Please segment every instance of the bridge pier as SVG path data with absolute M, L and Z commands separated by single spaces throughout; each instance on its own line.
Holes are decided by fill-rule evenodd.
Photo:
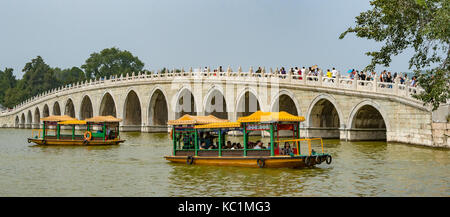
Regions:
M 308 137 L 320 137 L 326 139 L 339 139 L 340 137 L 340 131 L 342 131 L 338 128 L 332 128 L 322 127 L 324 128 L 316 127 L 308 127 L 310 128 L 305 128 L 303 132 L 307 134 L 305 135 Z
M 143 126 L 142 128 L 142 132 L 155 133 L 165 133 L 170 132 L 170 128 L 166 125 L 158 125 L 156 126 Z
M 356 141 L 376 141 L 378 140 L 385 141 L 387 140 L 387 136 L 386 129 L 375 128 L 375 129 L 360 128 L 358 129 L 341 129 L 340 132 L 340 138 L 341 140 Z
M 119 128 L 120 131 L 125 132 L 143 132 L 142 128 L 144 128 L 140 125 L 121 125 Z

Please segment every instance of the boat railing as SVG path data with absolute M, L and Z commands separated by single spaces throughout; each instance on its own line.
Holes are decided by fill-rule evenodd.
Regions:
M 41 135 L 42 129 L 32 129 L 32 134 L 31 138 L 41 138 Z M 37 137 L 35 137 L 36 134 Z

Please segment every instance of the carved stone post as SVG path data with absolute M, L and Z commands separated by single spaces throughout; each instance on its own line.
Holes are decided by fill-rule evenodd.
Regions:
M 340 75 L 341 74 L 337 73 L 335 79 L 335 83 L 336 81 L 335 86 L 337 88 L 339 88 L 340 84 Z
M 397 95 L 398 95 L 398 91 L 399 87 L 398 85 L 399 81 L 399 77 L 397 76 L 394 80 L 394 94 Z
M 319 87 L 320 86 L 322 86 L 322 78 L 323 74 L 322 76 L 322 71 L 319 71 L 318 76 Z
M 378 84 L 377 85 L 378 81 L 378 77 L 376 76 L 375 76 L 372 82 L 373 87 L 371 88 L 373 88 L 373 92 L 377 92 L 377 88 Z

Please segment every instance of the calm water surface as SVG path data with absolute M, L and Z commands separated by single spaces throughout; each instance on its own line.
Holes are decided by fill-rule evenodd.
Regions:
M 336 140 L 325 140 L 325 150 L 333 155 L 332 165 L 323 164 L 311 169 L 269 169 L 203 166 L 191 166 L 169 163 L 164 160 L 163 156 L 171 153 L 171 144 L 167 134 L 131 133 L 123 133 L 122 137 L 127 140 L 124 145 L 109 147 L 47 147 L 33 146 L 25 141 L 30 135 L 32 130 L 0 129 L 0 196 L 446 196 L 450 196 L 450 150 L 436 149 L 401 144 L 381 142 L 347 142 Z

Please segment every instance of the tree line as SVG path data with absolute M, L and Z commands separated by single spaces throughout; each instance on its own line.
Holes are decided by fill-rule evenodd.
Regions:
M 138 57 L 132 55 L 131 52 L 113 47 L 104 49 L 98 53 L 94 51 L 81 67 L 74 67 L 63 69 L 57 67 L 53 68 L 48 65 L 40 55 L 26 63 L 22 71 L 24 74 L 21 79 L 16 79 L 13 73 L 13 69 L 7 67 L 3 70 L 0 69 L 0 104 L 8 108 L 11 108 L 25 100 L 40 93 L 65 85 L 95 78 L 125 75 L 129 73 L 142 71 L 144 64 Z

